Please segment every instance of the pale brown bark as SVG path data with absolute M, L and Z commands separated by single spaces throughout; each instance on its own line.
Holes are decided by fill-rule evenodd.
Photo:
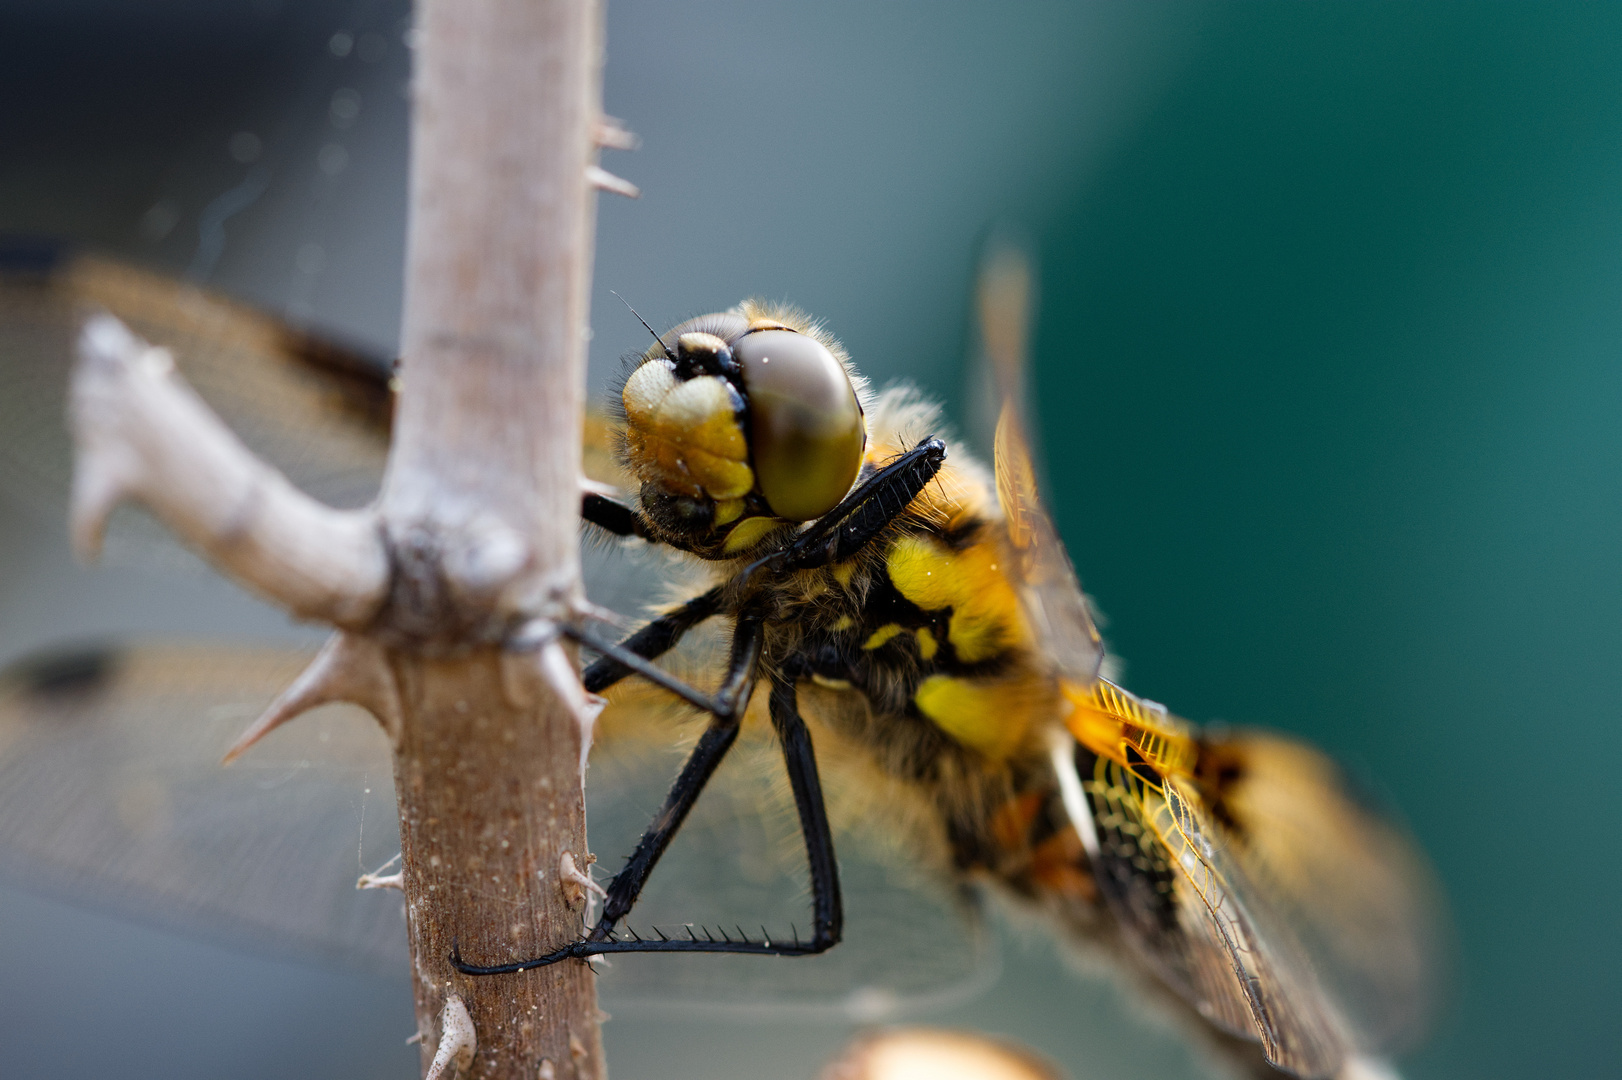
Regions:
M 473 1054 L 472 1075 L 491 1078 L 604 1078 L 594 975 L 582 962 L 482 980 L 459 975 L 448 961 L 454 942 L 475 962 L 493 964 L 533 956 L 575 938 L 581 930 L 580 889 L 562 866 L 587 866 L 580 756 L 587 703 L 556 641 L 524 654 L 503 648 L 516 627 L 539 628 L 581 602 L 577 546 L 583 392 L 595 157 L 600 121 L 601 11 L 595 0 L 420 0 L 401 393 L 385 485 L 375 508 L 342 513 L 312 502 L 241 446 L 152 349 L 106 315 L 88 324 L 73 388 L 73 413 L 79 448 L 73 531 L 91 554 L 105 516 L 120 499 L 140 498 L 224 570 L 301 615 L 338 625 L 340 634 L 233 751 L 323 700 L 352 700 L 374 711 L 395 742 L 405 890 L 424 1071 L 439 1054 L 441 1074 Z
M 446 961 L 455 939 L 466 956 L 489 962 L 532 956 L 579 936 L 582 915 L 566 903 L 558 869 L 562 850 L 584 855 L 576 740 L 567 718 L 540 716 L 502 700 L 502 661 L 489 650 L 453 660 L 400 663 L 402 702 L 407 719 L 396 759 L 396 786 L 401 812 L 401 839 L 420 1029 L 425 1069 L 435 1053 L 445 995 L 454 992 L 464 1000 L 479 1038 L 474 1076 L 535 1078 L 549 1059 L 558 1078 L 605 1076 L 598 1033 L 594 975 L 584 963 L 570 962 L 515 976 L 469 978 L 453 973 Z
M 467 956 L 488 964 L 535 955 L 576 936 L 581 922 L 558 878 L 562 854 L 587 861 L 575 718 L 517 658 L 501 656 L 495 639 L 516 619 L 576 600 L 580 431 L 592 236 L 587 169 L 599 116 L 601 12 L 591 0 L 421 0 L 419 18 L 401 397 L 381 512 L 402 572 L 389 614 L 393 632 L 427 638 L 393 651 L 404 725 L 395 768 L 419 1026 L 425 1069 L 432 1057 L 446 993 L 463 997 L 478 1035 L 475 1076 L 534 1078 L 548 1059 L 556 1076 L 604 1077 L 593 974 L 575 961 L 516 976 L 476 979 L 457 975 L 446 962 L 454 938 Z M 441 632 L 460 623 L 454 641 Z

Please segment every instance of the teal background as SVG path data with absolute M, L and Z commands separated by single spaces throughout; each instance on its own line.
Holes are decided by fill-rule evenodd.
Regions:
M 607 291 L 622 292 L 657 325 L 758 293 L 792 300 L 825 317 L 871 376 L 915 379 L 962 415 L 972 277 L 982 238 L 998 227 L 1028 236 L 1042 268 L 1033 378 L 1053 507 L 1084 584 L 1103 608 L 1130 687 L 1194 719 L 1260 723 L 1305 734 L 1338 754 L 1408 821 L 1436 863 L 1455 921 L 1455 992 L 1434 1039 L 1403 1066 L 1413 1078 L 1605 1076 L 1620 1070 L 1622 649 L 1622 7 L 1595 4 L 663 3 L 610 2 L 606 106 L 644 136 L 643 150 L 604 162 L 644 187 L 643 200 L 601 204 L 592 362 L 597 387 L 643 336 Z M 7 0 L 0 16 L 0 229 L 62 235 L 177 274 L 194 265 L 200 210 L 248 174 L 223 148 L 240 128 L 264 137 L 267 193 L 226 224 L 227 247 L 200 280 L 297 321 L 392 350 L 398 325 L 406 128 L 402 3 L 311 0 Z M 0 1054 L 10 1076 L 403 1076 L 415 1069 L 406 986 L 208 946 L 37 898 L 19 881 L 0 887 Z M 0 661 L 54 639 L 147 631 L 283 640 L 310 636 L 229 585 L 125 567 L 85 571 L 69 564 L 59 522 L 32 521 L 0 493 Z M 1204 1076 L 1181 1039 L 1153 1025 L 1107 981 L 1068 972 L 1043 931 L 1014 935 L 1001 982 L 977 1003 L 926 1019 L 1009 1034 L 1052 1054 L 1079 1080 Z M 605 1030 L 617 1077 L 810 1077 L 850 1032 L 838 1023 L 621 1012 Z M 334 59 L 326 44 L 335 29 L 379 34 L 381 60 Z M 353 129 L 328 126 L 333 87 L 358 87 L 364 106 Z M 347 149 L 346 171 L 320 173 L 316 153 L 335 140 Z M 140 224 L 160 201 L 180 216 L 161 236 Z
M 1622 987 L 1617 769 L 1622 733 L 1622 10 L 1611 6 L 1243 5 L 1219 12 L 1155 106 L 1040 231 L 1045 298 L 1035 368 L 1058 520 L 1088 588 L 1099 598 L 1135 689 L 1197 717 L 1267 724 L 1304 733 L 1346 758 L 1396 800 L 1436 862 L 1458 920 L 1456 1011 L 1412 1070 L 1422 1076 L 1616 1076 Z

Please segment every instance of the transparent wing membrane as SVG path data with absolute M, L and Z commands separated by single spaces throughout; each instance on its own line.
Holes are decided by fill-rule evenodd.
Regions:
M 128 323 L 138 335 L 171 351 L 181 374 L 249 448 L 315 498 L 338 507 L 362 506 L 375 495 L 381 478 L 392 412 L 393 358 L 298 330 L 250 308 L 161 275 L 98 257 L 65 255 L 46 270 L 0 270 L 0 490 L 52 522 L 64 519 L 72 467 L 71 442 L 65 424 L 67 382 L 81 320 L 90 310 L 107 309 Z M 110 554 L 177 545 L 160 527 L 132 510 L 120 511 L 109 535 Z M 586 417 L 585 474 L 610 485 L 619 480 L 609 423 L 599 414 Z
M 394 972 L 406 971 L 406 934 L 398 892 L 354 889 L 359 874 L 381 867 L 399 851 L 390 754 L 376 723 L 361 710 L 339 705 L 316 711 L 276 731 L 229 769 L 219 764 L 223 752 L 310 658 L 297 652 L 151 643 L 62 653 L 15 665 L 0 681 L 0 866 L 12 881 L 233 944 Z M 178 369 L 244 442 L 301 488 L 334 506 L 357 506 L 373 497 L 382 473 L 391 409 L 392 362 L 300 333 L 250 309 L 158 275 L 94 257 L 67 256 L 19 271 L 0 268 L 0 491 L 53 524 L 65 518 L 73 455 L 63 417 L 74 340 L 85 312 L 105 308 L 174 354 Z M 784 961 L 722 956 L 643 956 L 603 968 L 606 999 L 678 997 L 726 1004 L 819 1003 L 875 1017 L 898 1003 L 963 988 L 983 966 L 972 921 L 935 869 L 848 813 L 836 837 L 851 924 L 845 945 L 823 956 Z M 629 924 L 635 932 L 759 934 L 790 935 L 810 923 L 805 858 L 775 741 L 757 716 L 651 881 Z M 599 881 L 611 877 L 673 780 L 695 721 L 670 698 L 631 680 L 601 721 L 588 776 L 588 803 Z M 636 622 L 683 591 L 682 575 L 659 550 L 589 543 L 584 554 L 588 596 Z M 151 566 L 190 565 L 175 540 L 142 513 L 122 511 L 109 534 L 108 556 Z M 622 485 L 612 424 L 594 412 L 585 418 L 584 468 L 591 481 Z M 711 628 L 663 662 L 700 683 L 714 676 L 719 628 Z M 824 768 L 831 794 L 841 786 L 837 768 Z
M 273 952 L 391 972 L 406 971 L 406 931 L 398 892 L 355 890 L 359 875 L 385 865 L 399 850 L 388 743 L 372 718 L 353 706 L 327 706 L 279 729 L 228 769 L 218 764 L 227 747 L 310 658 L 298 652 L 148 644 L 134 648 L 59 654 L 14 667 L 0 683 L 0 867 L 14 880 L 80 903 L 114 908 L 184 931 Z M 896 837 L 861 828 L 847 817 L 837 835 L 851 930 L 844 945 L 823 956 L 784 961 L 754 957 L 649 955 L 602 967 L 607 1000 L 698 1000 L 721 1005 L 818 1004 L 874 1019 L 923 1000 L 968 991 L 987 961 L 973 921 L 933 866 L 907 857 Z M 655 873 L 628 926 L 637 933 L 759 935 L 805 933 L 809 919 L 805 861 L 778 752 L 767 725 L 756 717 Z M 588 808 L 599 881 L 610 876 L 661 799 L 675 773 L 693 720 L 651 691 L 636 689 L 604 713 L 588 776 Z
M 809 717 L 834 830 L 845 902 L 846 932 L 841 945 L 819 956 L 783 959 L 707 954 L 640 954 L 603 963 L 602 993 L 612 998 L 668 1002 L 690 996 L 726 1006 L 824 1006 L 866 1019 L 971 994 L 992 974 L 987 942 L 967 896 L 956 892 L 944 865 L 931 855 L 943 845 L 894 827 L 903 819 L 868 817 L 874 799 L 857 761 L 842 754 L 833 733 Z M 758 698 L 734 747 L 656 869 L 622 929 L 645 936 L 728 935 L 780 939 L 809 934 L 810 900 L 804 847 L 780 752 Z M 703 725 L 640 687 L 613 696 L 603 717 L 587 783 L 589 826 L 599 881 L 611 878 L 658 807 L 683 757 Z
M 1134 764 L 1098 755 L 1086 785 L 1099 838 L 1098 880 L 1129 946 L 1172 988 L 1214 1024 L 1235 1034 L 1259 1039 L 1270 1061 L 1302 1077 L 1329 1077 L 1357 1054 L 1389 1054 L 1406 1046 L 1425 1025 L 1435 989 L 1434 912 L 1428 878 L 1405 837 L 1350 797 L 1335 768 L 1318 752 L 1276 736 L 1247 732 L 1212 741 L 1199 749 L 1208 761 L 1214 751 L 1228 781 L 1219 795 L 1202 788 L 1200 778 L 1160 772 L 1139 757 Z
M 13 668 L 0 684 L 0 860 L 18 884 L 41 884 L 65 899 L 140 914 L 176 929 L 317 959 L 335 959 L 382 971 L 398 971 L 406 953 L 403 909 L 398 893 L 356 893 L 355 880 L 399 851 L 387 740 L 369 716 L 349 706 L 326 707 L 277 733 L 235 767 L 223 768 L 219 760 L 243 728 L 297 674 L 307 657 L 294 652 L 155 646 L 62 654 Z
M 1070 560 L 1039 495 L 1024 402 L 1026 378 L 1028 327 L 1032 304 L 1032 274 L 1027 258 L 1013 247 L 994 250 L 982 267 L 979 284 L 979 314 L 991 381 L 1001 402 L 994 439 L 995 484 L 1009 539 L 1019 563 L 1014 579 L 1032 630 L 1062 674 L 1085 685 L 1097 675 L 1104 649 Z
M 1288 929 L 1291 941 L 1310 966 L 1320 992 L 1335 1002 L 1341 1021 L 1360 1049 L 1394 1053 L 1411 1047 L 1432 1018 L 1443 962 L 1439 945 L 1440 902 L 1432 875 L 1406 834 L 1354 793 L 1340 769 L 1321 752 L 1294 740 L 1260 731 L 1243 730 L 1208 738 L 1209 751 L 1239 762 L 1239 779 L 1228 788 L 1222 804 L 1237 830 L 1223 856 L 1242 867 L 1250 888 L 1266 898 L 1270 916 Z
M 144 338 L 171 350 L 179 370 L 246 445 L 289 477 L 299 487 L 332 506 L 364 505 L 377 490 L 386 451 L 390 403 L 390 361 L 304 334 L 242 306 L 149 272 L 93 257 L 65 257 L 45 273 L 0 273 L 0 481 L 13 498 L 58 521 L 64 512 L 72 464 L 71 443 L 65 427 L 67 381 L 80 322 L 89 310 L 110 309 Z M 129 549 L 176 546 L 156 524 L 128 511 L 120 513 L 108 538 L 114 559 Z

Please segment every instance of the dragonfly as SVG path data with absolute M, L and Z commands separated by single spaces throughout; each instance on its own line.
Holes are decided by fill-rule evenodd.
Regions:
M 975 909 L 988 896 L 1043 914 L 1065 940 L 1103 954 L 1182 1013 L 1215 1051 L 1258 1075 L 1357 1076 L 1418 1038 L 1436 991 L 1435 902 L 1423 860 L 1403 832 L 1367 805 L 1321 752 L 1279 734 L 1197 727 L 1121 686 L 1039 492 L 1023 403 L 1030 268 L 1014 252 L 987 260 L 978 294 L 991 383 L 1002 403 L 990 470 L 940 436 L 938 410 L 909 387 L 871 392 L 831 334 L 793 309 L 753 303 L 678 325 L 632 361 L 618 394 L 624 422 L 588 416 L 584 507 L 594 600 L 650 620 L 586 671 L 587 686 L 611 693 L 587 778 L 592 840 L 638 838 L 601 917 L 546 957 L 457 958 L 465 973 L 493 978 L 562 959 L 615 954 L 603 986 L 755 995 L 758 953 L 817 954 L 770 966 L 786 997 L 870 1008 L 975 984 L 987 967 Z M 394 843 L 387 746 L 373 727 L 337 706 L 274 736 L 244 760 L 251 782 L 215 764 L 242 725 L 297 672 L 301 658 L 284 652 L 151 643 L 48 654 L 15 667 L 0 690 L 0 856 L 275 938 L 382 963 L 404 954 L 399 907 L 353 894 L 355 822 L 364 809 L 375 861 Z M 392 366 L 176 283 L 103 260 L 79 258 L 11 278 L 0 311 L 9 353 L 34 357 L 35 398 L 61 392 L 73 311 L 90 299 L 174 350 L 182 371 L 246 441 L 311 493 L 342 506 L 368 499 L 386 448 Z M 39 430 L 10 449 L 25 487 L 58 491 L 66 437 Z M 812 922 L 773 933 L 760 920 L 806 901 L 802 850 L 810 863 Z

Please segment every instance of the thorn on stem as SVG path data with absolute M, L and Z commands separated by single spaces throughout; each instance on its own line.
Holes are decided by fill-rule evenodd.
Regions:
M 393 888 L 403 892 L 403 870 L 397 870 L 390 875 L 382 872 L 401 859 L 401 855 L 397 854 L 377 870 L 362 874 L 357 881 L 356 888 L 360 890 Z
M 476 1031 L 465 1005 L 458 995 L 448 995 L 440 1017 L 441 1037 L 432 1063 L 424 1080 L 450 1080 L 454 1077 L 467 1074 L 472 1065 L 477 1046 Z
M 587 165 L 586 170 L 586 180 L 595 189 L 633 199 L 640 198 L 641 191 L 636 185 L 595 165 Z
M 594 140 L 597 146 L 606 149 L 630 151 L 638 149 L 641 142 L 639 136 L 625 129 L 621 121 L 613 117 L 603 116 L 599 120 L 594 133 Z
M 596 721 L 606 706 L 607 699 L 589 692 L 581 685 L 578 671 L 556 636 L 556 624 L 545 620 L 535 620 L 545 626 L 532 626 L 540 641 L 534 662 L 543 680 L 557 697 L 568 707 L 575 720 L 580 741 L 579 766 L 581 787 L 585 787 L 585 774 L 594 737 Z M 527 644 L 516 640 L 511 646 L 521 649 Z
M 594 908 L 594 897 L 607 898 L 607 893 L 590 875 L 589 866 L 595 862 L 595 857 L 588 855 L 586 859 L 587 870 L 582 871 L 576 864 L 571 852 L 564 851 L 560 857 L 559 880 L 566 902 L 572 907 L 585 898 L 586 903 L 583 915 L 584 927 L 589 931 L 595 923 Z
M 398 738 L 402 724 L 398 690 L 384 650 L 374 639 L 338 630 L 327 641 L 312 662 L 227 751 L 223 762 L 228 765 L 275 728 L 320 705 L 341 701 L 356 704 L 370 711 L 393 740 Z

